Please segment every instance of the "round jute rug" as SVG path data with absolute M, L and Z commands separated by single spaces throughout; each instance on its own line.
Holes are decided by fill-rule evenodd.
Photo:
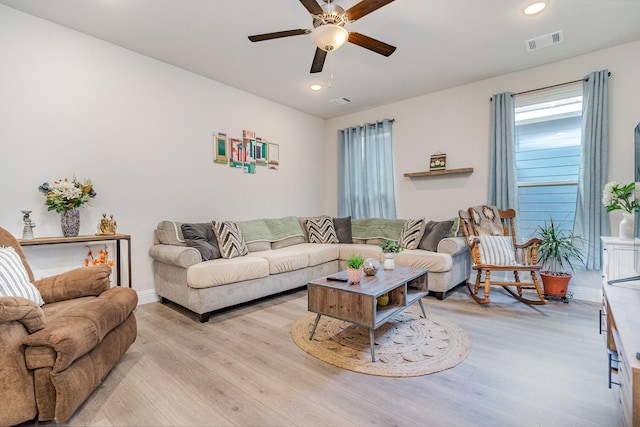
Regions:
M 317 314 L 310 313 L 295 321 L 291 330 L 291 335 L 296 345 L 314 357 L 338 367 L 365 374 L 393 377 L 408 377 L 430 374 L 454 367 L 466 358 L 471 348 L 470 341 L 465 332 L 455 324 L 436 315 L 428 314 L 426 319 L 410 312 L 401 312 L 376 330 L 374 336 L 376 362 L 371 361 L 369 337 L 369 329 L 325 316 L 321 317 L 312 340 L 308 340 Z

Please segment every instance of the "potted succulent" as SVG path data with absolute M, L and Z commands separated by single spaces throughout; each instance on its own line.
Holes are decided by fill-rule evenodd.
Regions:
M 540 242 L 537 247 L 538 261 L 546 269 L 540 273 L 542 279 L 544 291 L 546 295 L 558 297 L 565 297 L 567 292 L 568 285 L 572 275 L 567 271 L 567 267 L 574 272 L 572 261 L 584 262 L 583 254 L 581 250 L 574 242 L 582 240 L 577 236 L 556 226 L 551 218 L 549 223 L 545 222 L 544 226 L 539 226 L 537 231 Z
M 395 261 L 394 263 L 395 254 L 401 252 L 403 249 L 398 241 L 390 240 L 383 240 L 379 245 L 381 248 L 385 258 L 384 265 L 384 270 L 393 270 L 395 267 Z
M 363 272 L 364 257 L 357 255 L 352 254 L 346 261 L 347 269 L 347 274 L 349 281 L 354 284 L 359 284 L 362 278 Z

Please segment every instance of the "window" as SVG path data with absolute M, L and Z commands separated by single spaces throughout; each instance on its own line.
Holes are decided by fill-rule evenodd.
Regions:
M 537 227 L 552 218 L 556 224 L 568 230 L 573 229 L 578 184 L 581 148 L 582 98 L 582 82 L 550 91 L 540 92 L 527 96 L 520 95 L 516 97 L 515 121 L 516 129 L 516 167 L 517 171 L 519 232 L 522 237 L 530 237 L 534 235 Z
M 396 218 L 395 189 L 393 166 L 392 119 L 385 119 L 373 124 L 369 123 L 364 125 L 338 130 L 338 216 L 350 216 L 354 218 Z

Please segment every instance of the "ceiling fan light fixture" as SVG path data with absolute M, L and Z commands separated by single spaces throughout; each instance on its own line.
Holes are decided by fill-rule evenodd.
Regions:
M 531 16 L 529 15 L 534 15 L 542 11 L 547 6 L 546 2 L 542 1 L 538 1 L 528 5 L 523 9 L 523 13 L 526 15 Z
M 341 26 L 333 24 L 325 24 L 313 29 L 310 35 L 311 39 L 317 47 L 327 52 L 334 51 L 338 49 L 347 42 L 349 35 L 348 31 Z

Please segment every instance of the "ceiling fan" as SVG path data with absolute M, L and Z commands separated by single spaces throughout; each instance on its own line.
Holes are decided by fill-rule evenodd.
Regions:
M 255 42 L 285 37 L 309 34 L 312 40 L 317 46 L 310 72 L 317 73 L 322 71 L 327 53 L 337 49 L 347 42 L 355 44 L 385 56 L 389 56 L 395 51 L 396 47 L 356 32 L 349 32 L 344 28 L 344 24 L 349 24 L 390 3 L 395 0 L 363 0 L 346 11 L 331 0 L 322 0 L 326 3 L 321 6 L 314 0 L 299 0 L 313 17 L 313 29 L 296 29 L 249 36 L 250 41 Z

